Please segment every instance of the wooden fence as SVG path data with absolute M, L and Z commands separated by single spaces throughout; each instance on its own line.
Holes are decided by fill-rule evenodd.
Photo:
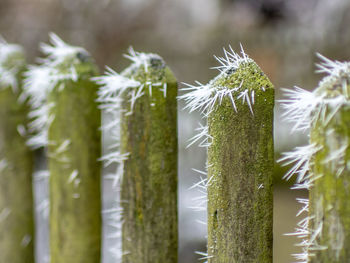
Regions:
M 205 122 L 198 130 L 191 143 L 207 148 L 207 164 L 204 173 L 208 175 L 196 185 L 204 192 L 199 204 L 207 209 L 208 247 L 202 258 L 209 263 L 243 262 L 272 263 L 273 227 L 273 187 L 272 182 L 274 163 L 273 130 L 274 86 L 255 62 L 242 50 L 236 54 L 232 49 L 224 50 L 224 58 L 219 58 L 218 75 L 206 84 L 186 85 L 179 97 L 177 80 L 163 59 L 155 54 L 141 53 L 130 49 L 127 57 L 133 63 L 120 74 L 109 68 L 100 76 L 92 58 L 85 49 L 66 44 L 58 36 L 51 34 L 51 45 L 41 44 L 41 50 L 45 56 L 38 65 L 26 66 L 22 47 L 4 42 L 0 43 L 0 263 L 34 262 L 34 225 L 32 187 L 33 149 L 44 148 L 48 159 L 48 172 L 50 176 L 50 262 L 75 263 L 79 262 L 96 263 L 101 261 L 102 222 L 101 217 L 101 165 L 115 164 L 116 170 L 113 177 L 120 190 L 116 236 L 120 238 L 121 246 L 116 245 L 116 262 L 139 263 L 153 262 L 174 263 L 178 261 L 178 213 L 177 180 L 178 174 L 177 99 L 184 100 L 189 111 L 200 111 Z M 294 234 L 300 236 L 303 253 L 296 255 L 298 262 L 346 262 L 350 256 L 350 180 L 346 177 L 350 170 L 350 149 L 349 145 L 350 127 L 350 63 L 334 61 L 321 57 L 320 71 L 328 73 L 313 93 L 297 88 L 286 91 L 287 97 L 283 102 L 286 119 L 295 122 L 294 130 L 310 130 L 310 143 L 286 154 L 281 160 L 286 164 L 294 163 L 286 178 L 297 175 L 295 188 L 307 188 L 311 199 L 299 200 L 304 206 L 301 212 L 308 212 L 307 217 L 299 223 Z M 101 157 L 101 128 L 113 135 L 112 153 Z M 101 113 L 110 116 L 108 123 L 101 127 Z

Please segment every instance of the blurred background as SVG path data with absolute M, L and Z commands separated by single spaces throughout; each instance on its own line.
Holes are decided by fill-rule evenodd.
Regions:
M 90 52 L 103 72 L 105 64 L 120 72 L 129 62 L 122 55 L 131 44 L 138 51 L 158 53 L 162 56 L 174 72 L 182 87 L 182 82 L 193 84 L 195 80 L 206 83 L 219 72 L 209 68 L 218 65 L 212 55 L 223 56 L 222 48 L 231 45 L 237 52 L 241 42 L 247 54 L 255 60 L 276 86 L 276 100 L 283 98 L 281 87 L 290 88 L 296 85 L 306 89 L 314 89 L 322 76 L 315 74 L 316 51 L 332 59 L 349 60 L 350 30 L 350 1 L 344 0 L 147 0 L 0 0 L 0 34 L 9 41 L 22 44 L 26 49 L 29 63 L 34 63 L 36 57 L 41 55 L 38 48 L 38 42 L 48 42 L 48 32 L 54 32 L 70 44 L 82 46 Z M 202 118 L 197 114 L 190 114 L 181 110 L 184 102 L 179 102 L 179 141 L 180 145 L 179 170 L 179 207 L 180 235 L 179 262 L 186 263 L 197 262 L 199 257 L 194 251 L 206 251 L 206 227 L 196 221 L 205 219 L 205 212 L 195 212 L 189 208 L 198 193 L 188 189 L 199 180 L 199 175 L 190 169 L 194 168 L 202 170 L 205 165 L 206 152 L 196 146 L 186 149 L 187 140 L 194 135 L 194 130 Z M 276 164 L 275 170 L 274 245 L 274 262 L 292 262 L 291 253 L 297 253 L 300 249 L 293 245 L 298 240 L 282 234 L 293 232 L 298 220 L 295 215 L 300 207 L 294 198 L 306 196 L 308 193 L 288 189 L 293 182 L 284 182 L 281 178 L 287 169 Z M 37 211 L 37 247 L 38 263 L 44 263 L 48 249 L 46 216 L 43 212 L 47 206 L 47 182 L 43 180 L 35 180 Z M 295 146 L 304 144 L 307 140 L 306 134 L 291 134 L 291 125 L 282 121 L 281 110 L 277 101 L 275 111 L 275 140 L 276 160 L 281 152 L 290 150 Z M 112 206 L 115 194 L 108 183 L 104 183 L 104 208 Z M 113 239 L 105 238 L 103 257 L 105 263 L 113 263 L 111 252 L 107 249 L 114 243 Z M 106 223 L 104 231 L 107 237 L 110 230 Z M 105 147 L 110 142 L 106 138 Z

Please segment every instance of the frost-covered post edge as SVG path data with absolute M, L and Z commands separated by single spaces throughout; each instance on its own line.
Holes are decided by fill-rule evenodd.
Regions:
M 34 221 L 33 200 L 32 183 L 33 155 L 26 143 L 27 129 L 27 116 L 29 108 L 26 101 L 19 99 L 22 88 L 22 79 L 26 64 L 24 52 L 21 46 L 7 43 L 6 41 L 0 38 L 0 254 L 1 261 L 17 263 L 26 262 L 34 262 Z
M 100 182 L 101 166 L 99 160 L 101 153 L 101 141 L 100 128 L 101 118 L 97 103 L 97 96 L 98 86 L 89 79 L 97 74 L 97 69 L 92 59 L 86 50 L 66 44 L 56 34 L 50 34 L 50 40 L 52 45 L 42 44 L 41 49 L 46 56 L 38 66 L 32 66 L 27 74 L 26 83 L 26 93 L 30 98 L 32 108 L 31 117 L 33 118 L 32 129 L 38 133 L 28 142 L 36 147 L 47 146 L 48 165 L 50 180 L 49 188 L 50 212 L 50 262 L 54 263 L 61 262 L 100 262 L 101 252 L 101 195 Z
M 122 227 L 122 251 L 119 255 L 124 263 L 166 262 L 173 263 L 177 262 L 178 238 L 177 191 L 177 81 L 161 57 L 155 54 L 150 54 L 135 52 L 131 47 L 130 52 L 126 57 L 132 61 L 131 65 L 120 74 L 109 69 L 106 75 L 96 79 L 102 86 L 99 99 L 105 110 L 116 109 L 120 116 L 120 134 L 118 151 L 104 158 L 119 163 L 119 173 L 116 180 L 120 182 L 121 187 Z
M 285 90 L 288 98 L 282 101 L 285 111 L 286 120 L 295 122 L 294 130 L 300 130 L 309 131 L 309 144 L 298 148 L 286 154 L 281 160 L 287 164 L 294 163 L 293 168 L 284 176 L 288 179 L 293 175 L 297 176 L 295 188 L 309 190 L 309 199 L 298 199 L 304 206 L 299 213 L 308 212 L 307 216 L 298 224 L 295 233 L 291 234 L 300 237 L 303 248 L 303 253 L 295 255 L 299 262 L 347 262 L 350 257 L 350 198 L 349 187 L 350 181 L 348 177 L 350 173 L 350 84 L 350 62 L 331 61 L 323 56 L 318 55 L 322 62 L 318 66 L 318 72 L 328 74 L 320 82 L 317 88 L 312 92 L 296 88 L 292 90 Z
M 274 90 L 273 86 L 267 77 L 253 60 L 241 49 L 241 55 L 236 54 L 230 46 L 230 51 L 224 50 L 224 58 L 216 58 L 221 64 L 218 68 L 221 73 L 206 85 L 200 83 L 196 86 L 189 85 L 184 90 L 188 93 L 179 97 L 187 102 L 186 108 L 191 111 L 200 110 L 207 122 L 207 126 L 199 127 L 199 134 L 194 137 L 191 143 L 199 142 L 201 146 L 208 147 L 207 178 L 198 184 L 202 191 L 207 192 L 208 223 L 208 252 L 200 254 L 209 262 L 272 262 L 272 251 L 273 201 L 272 178 L 274 162 L 273 141 L 273 124 Z M 201 205 L 206 205 L 202 198 Z

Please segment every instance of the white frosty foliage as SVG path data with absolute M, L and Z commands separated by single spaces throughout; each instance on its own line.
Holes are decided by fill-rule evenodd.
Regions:
M 77 81 L 78 78 L 75 66 L 81 63 L 81 59 L 88 57 L 88 53 L 82 48 L 69 45 L 64 42 L 56 35 L 51 32 L 50 37 L 51 45 L 45 44 L 41 44 L 41 51 L 47 56 L 44 58 L 39 60 L 40 64 L 35 66 L 30 66 L 28 71 L 25 74 L 23 99 L 28 98 L 32 109 L 29 115 L 32 121 L 29 126 L 30 132 L 34 134 L 29 140 L 28 143 L 31 147 L 36 148 L 44 147 L 48 145 L 47 132 L 48 128 L 55 116 L 49 114 L 51 108 L 54 107 L 54 104 L 47 104 L 47 96 L 60 81 L 67 80 Z M 64 88 L 63 84 L 60 88 Z
M 89 53 L 83 48 L 69 45 L 66 43 L 55 34 L 51 32 L 50 39 L 51 45 L 44 43 L 40 44 L 41 51 L 48 57 L 42 59 L 42 63 L 49 67 L 54 67 L 65 64 L 68 65 L 70 64 L 72 66 L 71 71 L 71 76 L 73 80 L 77 78 L 73 65 L 80 62 L 81 57 L 88 57 Z
M 133 113 L 134 106 L 137 100 L 144 95 L 147 90 L 152 97 L 152 89 L 157 88 L 162 92 L 164 97 L 166 97 L 167 91 L 167 84 L 160 82 L 152 82 L 151 79 L 147 79 L 142 83 L 125 75 L 131 75 L 142 66 L 147 74 L 152 65 L 152 61 L 156 61 L 161 64 L 161 68 L 165 65 L 161 57 L 155 54 L 149 54 L 137 52 L 130 48 L 129 54 L 124 56 L 134 62 L 121 74 L 119 74 L 108 66 L 104 75 L 99 77 L 92 78 L 100 87 L 97 100 L 100 104 L 100 108 L 104 111 L 105 115 L 110 121 L 102 127 L 103 131 L 113 140 L 109 153 L 99 159 L 103 162 L 105 166 L 116 165 L 117 167 L 115 172 L 106 176 L 105 179 L 109 180 L 113 180 L 113 186 L 117 192 L 117 200 L 115 200 L 115 206 L 104 211 L 104 214 L 108 215 L 107 219 L 115 230 L 113 234 L 107 238 L 115 239 L 114 245 L 109 250 L 116 262 L 121 262 L 123 254 L 121 244 L 122 210 L 119 199 L 120 187 L 124 163 L 127 160 L 129 153 L 121 153 L 119 148 L 120 142 L 120 120 L 121 114 L 130 115 Z M 127 97 L 130 107 L 128 110 L 121 109 L 121 101 Z
M 243 80 L 238 87 L 232 87 L 218 86 L 214 85 L 215 81 L 222 76 L 226 76 L 237 70 L 242 63 L 248 63 L 253 62 L 244 51 L 241 45 L 241 55 L 234 52 L 230 46 L 228 51 L 224 48 L 224 57 L 215 57 L 220 63 L 221 65 L 213 68 L 220 70 L 220 74 L 215 78 L 205 85 L 197 81 L 196 85 L 184 84 L 189 87 L 181 89 L 187 93 L 179 97 L 179 99 L 183 99 L 186 103 L 185 109 L 189 109 L 190 112 L 198 110 L 203 114 L 207 116 L 213 111 L 218 104 L 220 105 L 225 97 L 229 98 L 235 111 L 237 112 L 236 101 L 241 100 L 243 104 L 247 104 L 252 114 L 253 114 L 253 105 L 255 101 L 255 97 L 254 90 L 250 90 L 248 89 L 242 90 Z
M 243 45 L 240 45 L 241 49 L 241 55 L 240 55 L 233 50 L 231 46 L 229 46 L 229 50 L 223 49 L 224 53 L 224 57 L 220 57 L 214 56 L 216 59 L 221 65 L 213 68 L 217 69 L 221 72 L 226 72 L 230 70 L 238 69 L 242 62 L 243 63 L 248 63 L 253 61 L 245 52 L 242 46 Z
M 283 157 L 279 160 L 279 162 L 283 162 L 283 165 L 288 165 L 293 164 L 292 168 L 285 174 L 283 178 L 287 180 L 289 180 L 293 175 L 297 175 L 297 183 L 302 183 L 310 179 L 310 175 L 309 168 L 311 158 L 319 149 L 313 144 L 304 146 L 298 147 L 296 147 L 293 151 L 289 152 L 283 153 Z
M 345 160 L 345 153 L 349 146 L 348 139 L 336 136 L 333 128 L 327 126 L 329 122 L 337 118 L 337 114 L 342 106 L 350 106 L 349 100 L 348 87 L 350 79 L 350 62 L 345 62 L 333 61 L 319 54 L 318 56 L 322 61 L 317 65 L 318 69 L 317 72 L 329 74 L 319 83 L 318 88 L 312 92 L 296 87 L 291 90 L 285 90 L 287 98 L 281 101 L 285 111 L 284 117 L 287 121 L 295 123 L 292 131 L 300 130 L 303 131 L 310 131 L 310 128 L 317 122 L 325 129 L 326 135 L 326 142 L 329 152 L 324 162 L 329 164 L 335 175 L 339 177 L 346 167 Z M 313 143 L 301 147 L 297 147 L 291 152 L 284 153 L 280 161 L 286 165 L 293 164 L 292 168 L 287 172 L 284 178 L 288 180 L 295 174 L 297 177 L 296 184 L 291 188 L 296 189 L 309 189 L 313 182 L 323 176 L 322 174 L 315 174 L 310 170 L 310 166 L 316 153 L 323 148 Z M 294 235 L 302 240 L 298 245 L 303 247 L 303 253 L 293 255 L 298 262 L 307 263 L 310 257 L 314 256 L 314 251 L 319 250 L 328 249 L 317 244 L 317 238 L 322 234 L 322 220 L 317 219 L 315 215 L 309 215 L 299 222 L 294 232 L 288 235 Z M 299 203 L 304 204 L 298 215 L 308 211 L 309 207 L 309 203 L 308 199 L 298 199 Z M 324 88 L 331 85 L 332 89 L 331 91 Z M 310 228 L 310 222 L 313 222 L 313 228 Z
M 18 85 L 16 76 L 23 67 L 25 63 L 24 56 L 24 52 L 21 46 L 14 44 L 8 44 L 0 35 L 0 88 L 11 87 L 13 91 L 17 91 Z
M 142 90 L 144 86 L 139 82 L 133 79 L 128 78 L 121 75 L 116 72 L 110 68 L 107 68 L 105 75 L 100 77 L 96 77 L 91 79 L 101 86 L 98 92 L 98 100 L 101 104 L 101 108 L 108 112 L 112 113 L 120 110 L 120 104 L 122 100 L 121 96 L 126 92 L 131 92 L 131 108 L 136 100 L 144 94 Z M 132 111 L 132 107 L 130 110 Z
M 32 133 L 36 132 L 36 134 L 28 139 L 27 144 L 34 148 L 34 149 L 47 146 L 48 144 L 48 129 L 54 118 L 54 115 L 50 114 L 50 109 L 55 105 L 52 103 L 48 104 L 44 104 L 37 108 L 33 108 L 32 111 L 30 111 L 28 116 L 33 120 L 29 123 L 29 129 Z
M 150 65 L 150 60 L 152 59 L 156 59 L 163 62 L 163 60 L 159 55 L 151 53 L 147 53 L 139 52 L 135 51 L 131 46 L 129 49 L 129 54 L 126 54 L 123 56 L 131 60 L 133 63 L 130 67 L 129 69 L 133 69 L 138 68 L 143 65 L 145 72 L 148 72 L 148 69 Z
M 325 73 L 331 76 L 335 76 L 340 77 L 344 75 L 344 74 L 348 75 L 350 72 L 350 62 L 346 62 L 334 61 L 329 59 L 322 55 L 318 53 L 317 55 L 321 60 L 321 62 L 315 65 L 318 67 L 318 68 L 316 72 L 321 73 Z
M 300 130 L 304 131 L 310 128 L 310 119 L 312 111 L 314 111 L 317 105 L 323 98 L 316 97 L 314 93 L 310 92 L 311 91 L 304 90 L 298 87 L 293 88 L 295 89 L 283 89 L 287 98 L 280 101 L 284 110 L 283 116 L 286 121 L 293 122 L 294 124 L 292 131 Z

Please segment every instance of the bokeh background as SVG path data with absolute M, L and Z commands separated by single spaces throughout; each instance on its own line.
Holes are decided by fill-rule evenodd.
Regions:
M 196 79 L 204 84 L 218 73 L 210 68 L 218 64 L 212 55 L 223 55 L 222 48 L 231 45 L 238 52 L 240 42 L 244 47 L 245 51 L 256 61 L 270 78 L 276 88 L 276 100 L 283 98 L 282 87 L 290 88 L 295 85 L 308 89 L 314 89 L 322 76 L 315 74 L 316 52 L 336 60 L 349 60 L 350 52 L 350 1 L 344 0 L 156 0 L 0 0 L 0 34 L 10 42 L 20 43 L 25 47 L 29 63 L 35 63 L 35 58 L 40 55 L 38 43 L 48 41 L 48 32 L 55 32 L 69 43 L 85 47 L 95 59 L 102 72 L 106 64 L 120 72 L 129 62 L 122 55 L 131 44 L 138 51 L 159 53 L 172 69 L 180 82 L 193 83 Z M 196 221 L 205 219 L 205 212 L 195 212 L 190 209 L 197 192 L 189 189 L 200 177 L 191 168 L 204 169 L 206 154 L 204 150 L 196 147 L 186 148 L 187 140 L 192 137 L 201 117 L 181 110 L 184 102 L 179 102 L 179 193 L 180 233 L 179 262 L 186 263 L 196 262 L 199 257 L 194 251 L 206 251 L 206 227 Z M 292 232 L 298 220 L 295 215 L 300 207 L 294 198 L 308 195 L 307 193 L 289 189 L 291 182 L 287 183 L 281 179 L 286 169 L 277 164 L 275 168 L 274 247 L 274 262 L 292 262 L 291 253 L 297 253 L 300 249 L 293 245 L 298 240 L 282 234 Z M 37 207 L 37 263 L 44 263 L 48 251 L 47 210 L 47 181 L 39 177 L 35 182 L 35 195 Z M 277 160 L 282 151 L 287 151 L 308 141 L 306 134 L 291 134 L 291 125 L 282 121 L 281 110 L 277 101 L 275 112 L 275 147 Z M 105 233 L 103 259 L 105 263 L 113 263 L 109 248 L 115 240 L 107 238 L 110 231 L 106 219 L 104 229 Z M 104 185 L 104 208 L 112 207 L 115 193 L 107 181 Z M 108 139 L 104 139 L 105 147 L 109 144 Z

